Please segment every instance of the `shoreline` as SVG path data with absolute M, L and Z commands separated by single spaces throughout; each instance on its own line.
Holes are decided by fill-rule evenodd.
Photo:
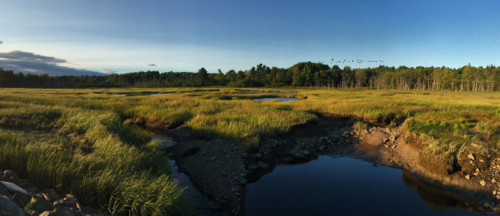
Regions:
M 172 137 L 178 144 L 167 149 L 170 154 L 170 159 L 176 161 L 180 172 L 186 174 L 200 192 L 220 204 L 223 210 L 234 215 L 245 215 L 245 196 L 246 184 L 256 181 L 276 167 L 276 160 L 292 164 L 309 161 L 332 150 L 340 151 L 343 156 L 351 157 L 402 170 L 430 188 L 443 188 L 443 194 L 461 201 L 463 208 L 468 208 L 483 212 L 500 212 L 499 202 L 491 192 L 497 189 L 500 184 L 489 184 L 491 180 L 486 177 L 491 176 L 490 171 L 484 171 L 483 175 L 488 184 L 482 187 L 477 181 L 479 177 L 467 180 L 462 173 L 457 172 L 447 175 L 438 174 L 427 169 L 419 164 L 419 151 L 405 141 L 405 135 L 399 127 L 387 127 L 371 125 L 368 130 L 355 131 L 351 128 L 355 119 L 345 118 L 329 117 L 325 115 L 318 115 L 319 121 L 317 125 L 310 123 L 294 127 L 287 138 L 263 138 L 258 148 L 246 151 L 235 143 L 230 141 L 214 140 L 204 140 L 196 138 L 189 127 L 182 126 L 167 131 L 167 135 Z

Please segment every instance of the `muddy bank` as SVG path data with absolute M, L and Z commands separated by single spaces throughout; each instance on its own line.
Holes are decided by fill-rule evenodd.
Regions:
M 385 126 L 370 125 L 365 129 L 353 130 L 353 125 L 357 120 L 349 118 L 341 118 L 325 116 L 319 116 L 319 122 L 295 127 L 287 138 L 262 138 L 258 149 L 245 150 L 232 141 L 205 140 L 195 137 L 189 127 L 183 126 L 168 131 L 167 134 L 173 138 L 177 144 L 166 149 L 170 154 L 170 158 L 176 161 L 180 171 L 186 174 L 197 188 L 205 195 L 219 203 L 223 211 L 236 215 L 244 215 L 246 184 L 257 181 L 267 173 L 272 172 L 279 163 L 285 163 L 294 164 L 307 162 L 321 155 L 329 155 L 333 157 L 348 157 L 360 159 L 385 166 L 403 169 L 406 174 L 404 179 L 424 191 L 429 191 L 421 188 L 442 188 L 438 195 L 430 193 L 423 193 L 422 199 L 444 196 L 459 200 L 455 207 L 468 209 L 481 212 L 491 211 L 499 213 L 496 191 L 500 192 L 497 166 L 500 162 L 495 159 L 476 156 L 451 160 L 431 161 L 434 165 L 431 169 L 425 162 L 427 158 L 422 159 L 421 150 L 407 143 L 405 133 L 393 124 Z M 493 165 L 486 169 L 482 165 L 487 161 Z

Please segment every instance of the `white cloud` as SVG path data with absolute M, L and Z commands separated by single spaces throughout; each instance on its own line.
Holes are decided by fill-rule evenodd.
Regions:
M 156 64 L 148 64 L 148 66 L 156 66 Z
M 90 71 L 82 69 L 79 69 L 56 65 L 63 63 L 67 63 L 67 61 L 63 59 L 52 57 L 35 54 L 33 53 L 16 50 L 14 51 L 8 51 L 0 52 L 0 66 L 5 70 L 11 70 L 15 72 L 32 73 L 37 73 L 42 74 L 46 73 L 51 76 L 74 75 L 106 75 L 95 71 Z
M 116 71 L 106 68 L 102 67 L 102 68 L 104 71 L 104 73 L 109 74 L 114 74 L 118 71 Z

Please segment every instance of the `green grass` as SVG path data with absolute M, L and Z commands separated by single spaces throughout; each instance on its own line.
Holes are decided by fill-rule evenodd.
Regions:
M 131 128 L 123 126 L 119 115 L 111 112 L 53 106 L 29 105 L 19 107 L 11 106 L 7 103 L 0 102 L 3 106 L 0 110 L 1 121 L 0 140 L 0 169 L 11 169 L 30 179 L 39 187 L 50 187 L 58 190 L 76 194 L 84 205 L 96 206 L 115 214 L 146 215 L 169 215 L 190 214 L 192 210 L 187 204 L 186 199 L 182 193 L 184 189 L 177 186 L 177 182 L 169 178 L 171 168 L 165 163 L 166 159 L 158 148 L 158 144 L 151 141 L 149 137 Z
M 98 205 L 111 211 L 127 214 L 175 214 L 189 211 L 181 194 L 182 190 L 168 177 L 169 169 L 155 143 L 142 133 L 122 124 L 125 118 L 136 117 L 163 122 L 170 125 L 185 125 L 191 127 L 196 136 L 209 139 L 222 139 L 233 140 L 246 148 L 256 148 L 262 137 L 282 137 L 287 135 L 293 126 L 317 121 L 316 113 L 324 112 L 357 119 L 356 129 L 366 129 L 368 124 L 389 124 L 393 122 L 401 124 L 407 135 L 418 141 L 414 144 L 428 154 L 443 157 L 467 153 L 471 151 L 496 155 L 499 149 L 500 117 L 500 93 L 381 90 L 358 89 L 332 90 L 308 88 L 248 89 L 261 92 L 268 91 L 297 92 L 292 94 L 274 94 L 270 97 L 281 96 L 303 98 L 307 95 L 307 100 L 288 102 L 275 101 L 257 102 L 250 99 L 270 96 L 265 94 L 241 94 L 242 89 L 226 88 L 161 88 L 155 89 L 0 89 L 0 137 L 1 143 L 0 166 L 20 171 L 29 177 L 45 176 L 38 184 L 75 191 L 86 203 Z M 168 93 L 161 96 L 148 96 L 156 92 Z M 112 96 L 117 93 L 126 93 L 126 97 Z M 38 164 L 50 164 L 43 167 Z

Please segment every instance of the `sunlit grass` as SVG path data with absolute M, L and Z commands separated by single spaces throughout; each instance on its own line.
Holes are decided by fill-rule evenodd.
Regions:
M 204 138 L 232 140 L 246 148 L 257 148 L 262 137 L 282 137 L 287 135 L 293 126 L 317 122 L 316 112 L 356 118 L 358 129 L 365 129 L 368 123 L 382 124 L 399 123 L 407 134 L 418 138 L 418 146 L 430 154 L 444 156 L 462 154 L 469 151 L 498 152 L 500 127 L 500 93 L 384 90 L 357 89 L 335 90 L 310 88 L 246 89 L 260 92 L 256 94 L 242 94 L 241 89 L 227 88 L 169 88 L 147 89 L 112 89 L 0 89 L 0 123 L 2 146 L 0 165 L 20 170 L 29 176 L 46 176 L 44 184 L 53 187 L 63 180 L 63 188 L 70 188 L 80 194 L 87 203 L 106 203 L 105 207 L 115 212 L 137 214 L 172 214 L 185 210 L 179 190 L 168 177 L 169 170 L 156 146 L 142 133 L 120 124 L 124 118 L 135 117 L 164 122 L 171 125 L 184 125 L 192 128 L 194 135 Z M 262 97 L 298 97 L 297 101 L 287 102 L 277 101 L 256 102 L 250 99 Z M 265 93 L 270 91 L 295 92 L 291 94 L 277 93 Z M 167 93 L 159 96 L 150 96 L 151 93 Z M 118 93 L 128 94 L 124 97 L 113 96 Z M 36 164 L 50 164 L 42 167 Z

